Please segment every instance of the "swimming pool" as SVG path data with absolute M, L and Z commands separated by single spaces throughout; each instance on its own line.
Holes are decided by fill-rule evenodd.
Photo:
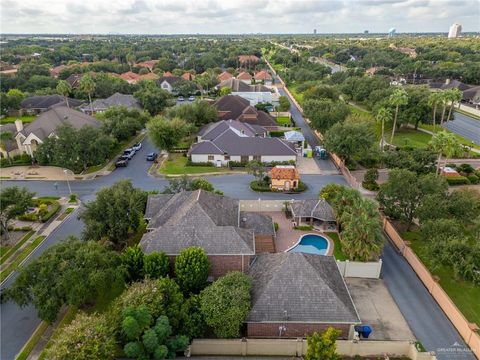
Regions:
M 314 234 L 306 234 L 301 236 L 297 244 L 287 250 L 287 252 L 300 252 L 313 254 L 324 255 L 328 252 L 329 245 L 329 241 L 324 237 L 320 235 Z

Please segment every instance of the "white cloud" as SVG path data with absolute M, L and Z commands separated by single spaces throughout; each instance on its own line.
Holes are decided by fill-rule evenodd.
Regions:
M 367 29 L 371 32 L 384 32 L 391 27 L 396 27 L 401 32 L 447 31 L 452 22 L 461 22 L 465 31 L 479 31 L 480 0 L 124 0 L 120 1 L 104 0 L 24 0 L 20 1 L 2 0 L 0 4 L 0 32 L 5 33 L 110 33 L 108 32 L 161 34 L 184 33 L 309 33 L 315 28 L 321 33 L 344 32 L 361 32 Z

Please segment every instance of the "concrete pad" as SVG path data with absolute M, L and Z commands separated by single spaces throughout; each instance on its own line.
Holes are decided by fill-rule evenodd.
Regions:
M 300 174 L 320 174 L 320 169 L 318 165 L 314 159 L 312 158 L 308 158 L 299 156 L 297 159 L 297 168 Z
M 367 324 L 371 326 L 373 331 L 369 338 L 373 340 L 414 340 L 415 338 L 407 323 L 393 299 L 382 279 L 373 279 L 345 278 L 346 283 L 349 290 L 358 313 L 363 324 Z

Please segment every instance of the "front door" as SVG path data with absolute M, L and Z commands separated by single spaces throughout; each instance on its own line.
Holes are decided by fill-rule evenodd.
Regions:
M 284 189 L 287 191 L 290 190 L 290 181 L 285 181 L 284 185 Z

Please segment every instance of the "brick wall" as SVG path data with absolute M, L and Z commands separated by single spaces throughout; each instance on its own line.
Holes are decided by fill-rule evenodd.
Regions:
M 211 264 L 210 275 L 215 279 L 219 278 L 229 272 L 236 271 L 242 271 L 242 255 L 208 255 Z M 243 258 L 243 272 L 247 272 L 251 259 L 251 255 L 244 255 Z M 174 268 L 175 256 L 169 256 L 171 264 L 172 274 Z
M 348 339 L 350 325 L 346 324 L 317 324 L 295 323 L 247 323 L 247 337 L 279 337 L 279 326 L 284 325 L 287 329 L 282 333 L 282 337 L 302 337 L 306 334 L 310 334 L 316 331 L 321 332 L 325 330 L 330 326 L 342 331 L 340 338 L 343 339 Z

